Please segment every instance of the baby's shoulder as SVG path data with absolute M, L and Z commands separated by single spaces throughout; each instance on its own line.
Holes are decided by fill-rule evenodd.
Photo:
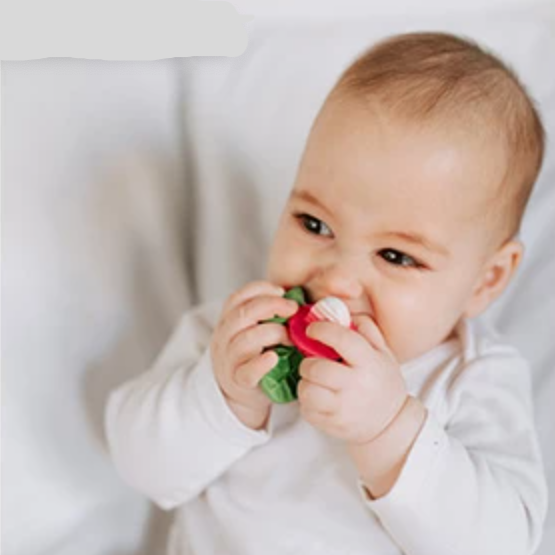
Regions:
M 464 320 L 459 327 L 459 337 L 461 344 L 461 361 L 463 365 L 475 364 L 481 361 L 486 360 L 497 361 L 495 360 L 519 359 L 523 358 L 519 350 L 497 331 L 491 324 L 484 320 L 477 319 L 473 320 Z
M 461 347 L 457 362 L 451 368 L 445 384 L 445 409 L 452 415 L 464 406 L 475 406 L 492 407 L 502 398 L 528 397 L 531 392 L 531 376 L 528 362 L 519 350 L 490 326 L 480 321 L 467 321 L 461 324 L 459 336 L 461 343 Z

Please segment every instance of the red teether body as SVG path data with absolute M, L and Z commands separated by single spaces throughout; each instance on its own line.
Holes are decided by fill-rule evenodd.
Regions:
M 319 357 L 334 360 L 341 360 L 341 356 L 332 348 L 314 339 L 307 337 L 306 333 L 306 329 L 311 323 L 319 320 L 315 315 L 310 312 L 313 306 L 308 304 L 299 307 L 298 311 L 290 318 L 286 324 L 288 328 L 290 339 L 302 354 L 309 357 Z M 351 323 L 351 330 L 356 328 Z

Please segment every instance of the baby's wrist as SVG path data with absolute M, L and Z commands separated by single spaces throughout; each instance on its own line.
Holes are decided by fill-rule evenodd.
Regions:
M 419 431 L 426 416 L 426 409 L 419 399 L 411 395 L 407 395 L 403 404 L 395 416 L 383 430 L 371 441 L 366 445 L 383 448 L 392 444 L 400 445 L 412 442 L 416 433 Z
M 270 412 L 271 406 L 264 409 L 254 409 L 241 404 L 234 401 L 225 395 L 224 396 L 230 409 L 236 417 L 243 425 L 256 431 L 260 430 L 266 427 Z
M 349 452 L 357 468 L 363 482 L 373 498 L 378 498 L 386 494 L 394 485 L 400 473 L 426 418 L 427 410 L 423 404 L 415 397 L 409 396 L 402 409 L 387 429 L 374 440 L 364 444 L 348 444 Z

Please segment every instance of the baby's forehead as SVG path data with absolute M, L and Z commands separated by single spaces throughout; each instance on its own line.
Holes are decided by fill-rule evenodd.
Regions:
M 322 195 L 331 195 L 336 202 L 353 198 L 362 205 L 375 203 L 376 198 L 389 197 L 399 203 L 410 202 L 425 206 L 429 203 L 449 208 L 470 208 L 473 213 L 484 208 L 501 194 L 506 171 L 506 154 L 501 141 L 480 131 L 476 132 L 471 128 L 455 127 L 448 122 L 436 122 L 426 125 L 419 122 L 390 117 L 349 106 L 341 106 L 328 114 L 312 132 L 301 166 L 300 176 Z

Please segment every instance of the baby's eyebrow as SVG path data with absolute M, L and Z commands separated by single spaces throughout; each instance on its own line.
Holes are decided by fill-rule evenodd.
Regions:
M 313 204 L 317 206 L 325 212 L 331 215 L 331 211 L 324 205 L 322 201 L 315 196 L 310 192 L 306 190 L 300 189 L 302 190 L 296 190 L 294 189 L 291 194 L 291 197 L 297 199 L 306 201 Z
M 410 243 L 422 246 L 428 250 L 435 252 L 443 256 L 448 257 L 450 253 L 444 246 L 429 239 L 419 233 L 413 232 L 393 231 L 395 232 L 388 232 L 381 234 L 381 237 L 396 237 Z

